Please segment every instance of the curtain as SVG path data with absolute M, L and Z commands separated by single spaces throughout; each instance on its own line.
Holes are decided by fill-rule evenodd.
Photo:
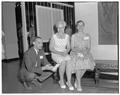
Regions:
M 118 25 L 118 3 L 116 2 L 99 2 L 98 5 L 98 13 L 99 29 L 99 44 L 102 45 L 116 45 L 117 43 L 117 41 L 118 37 L 117 39 Z

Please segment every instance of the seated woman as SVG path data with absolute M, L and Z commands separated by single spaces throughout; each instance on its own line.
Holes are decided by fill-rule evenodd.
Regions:
M 70 49 L 70 44 L 69 37 L 68 35 L 64 33 L 64 31 L 66 24 L 64 21 L 59 21 L 56 26 L 57 28 L 57 33 L 53 35 L 50 41 L 50 50 L 52 53 L 52 59 L 58 64 L 54 67 L 57 67 L 53 70 L 56 71 L 59 66 L 59 71 L 60 79 L 59 83 L 61 88 L 66 88 L 66 85 L 64 83 L 64 75 L 67 61 L 70 60 L 70 55 L 69 57 L 68 53 Z
M 90 35 L 84 32 L 82 31 L 84 31 L 84 27 L 85 25 L 83 21 L 81 20 L 79 21 L 78 21 L 76 25 L 77 33 L 73 34 L 71 40 L 71 49 L 72 49 L 70 53 L 71 57 L 71 59 L 69 63 L 67 64 L 67 68 L 66 70 L 67 74 L 67 78 L 68 82 L 67 82 L 69 86 L 69 89 L 73 87 L 71 83 L 71 75 L 72 73 L 76 73 L 76 77 L 75 86 L 76 87 L 78 91 L 82 91 L 81 84 L 81 79 L 87 69 L 89 69 L 93 70 L 95 65 L 95 63 L 92 56 L 90 52 L 90 48 L 91 42 Z

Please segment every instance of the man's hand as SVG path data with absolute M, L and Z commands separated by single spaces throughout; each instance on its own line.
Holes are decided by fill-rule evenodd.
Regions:
M 54 67 L 50 64 L 44 66 L 43 65 L 42 70 L 52 70 L 53 68 Z
M 47 66 L 53 66 L 50 64 L 46 64 L 48 65 L 44 65 Z

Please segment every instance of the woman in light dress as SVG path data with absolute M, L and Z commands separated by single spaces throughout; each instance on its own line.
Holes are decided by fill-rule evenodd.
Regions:
M 67 61 L 70 60 L 70 55 L 69 57 L 68 53 L 70 49 L 70 40 L 69 35 L 65 34 L 64 30 L 66 25 L 67 24 L 63 21 L 59 21 L 56 25 L 57 29 L 57 33 L 53 35 L 50 41 L 50 50 L 52 53 L 52 59 L 57 63 L 54 69 L 55 72 L 59 66 L 59 73 L 60 79 L 59 83 L 61 88 L 66 88 L 66 86 L 64 82 L 64 75 L 66 67 Z
M 90 35 L 84 32 L 84 29 L 85 25 L 83 21 L 81 20 L 80 20 L 76 23 L 76 27 L 77 31 L 76 33 L 72 35 L 71 42 L 71 53 L 70 51 L 71 58 L 70 62 L 67 63 L 66 74 L 67 72 L 67 78 L 70 91 L 71 90 L 73 90 L 73 87 L 71 83 L 71 74 L 74 73 L 76 74 L 76 77 L 75 84 L 74 84 L 78 91 L 82 91 L 81 84 L 81 79 L 84 74 L 85 73 L 87 69 L 93 70 L 94 69 L 95 63 L 92 56 L 90 52 L 91 40 Z

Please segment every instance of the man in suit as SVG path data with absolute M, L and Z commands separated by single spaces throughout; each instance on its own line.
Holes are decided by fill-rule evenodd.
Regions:
M 47 78 L 51 75 L 52 75 L 53 72 L 49 72 L 54 70 L 52 69 L 54 68 L 47 60 L 44 52 L 42 48 L 43 47 L 43 43 L 41 37 L 35 37 L 33 40 L 33 47 L 32 47 L 25 52 L 24 55 L 24 56 L 21 69 L 20 71 L 21 81 L 22 81 L 24 86 L 26 87 L 24 88 L 31 89 L 32 89 L 31 84 L 37 85 L 38 84 Z

